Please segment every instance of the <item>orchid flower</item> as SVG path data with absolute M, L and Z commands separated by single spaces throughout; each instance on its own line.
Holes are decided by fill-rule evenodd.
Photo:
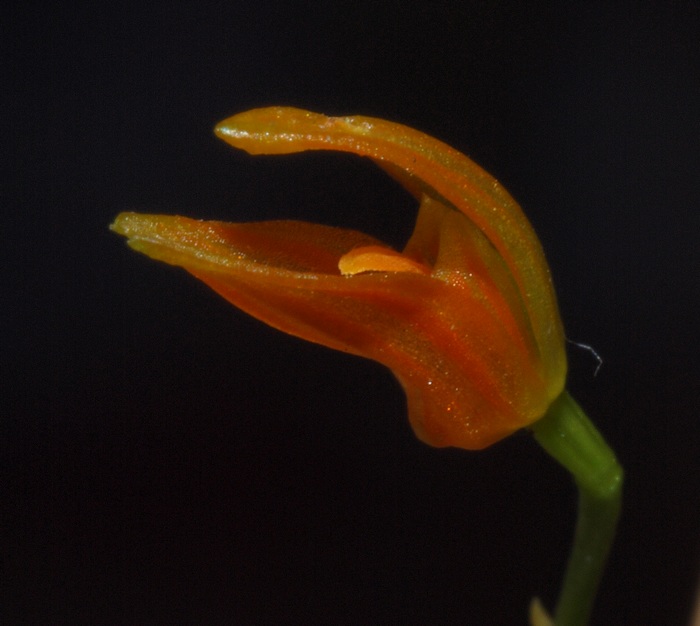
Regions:
M 282 331 L 325 346 L 373 359 L 389 367 L 405 390 L 410 423 L 419 438 L 432 446 L 453 446 L 471 450 L 484 448 L 524 427 L 532 428 L 538 441 L 576 476 L 581 491 L 607 503 L 612 486 L 618 495 L 608 514 L 609 537 L 586 584 L 592 601 L 618 515 L 621 474 L 613 454 L 564 389 L 567 370 L 564 333 L 549 270 L 540 242 L 518 204 L 494 178 L 465 156 L 432 137 L 398 124 L 362 116 L 334 118 L 289 107 L 252 110 L 226 119 L 214 131 L 225 141 L 252 154 L 281 154 L 312 150 L 339 150 L 371 158 L 412 193 L 420 205 L 413 234 L 401 252 L 368 235 L 350 230 L 293 221 L 277 221 L 241 224 L 193 220 L 186 217 L 122 213 L 111 228 L 128 238 L 129 246 L 153 258 L 184 268 L 239 308 Z M 591 601 L 581 600 L 580 583 L 567 582 L 573 569 L 579 573 L 587 555 L 577 555 L 578 533 L 555 619 L 557 624 L 584 624 Z
M 414 233 L 401 253 L 368 236 L 356 232 L 296 222 L 232 224 L 193 221 L 187 218 L 123 214 L 113 228 L 129 238 L 130 245 L 154 258 L 184 267 L 235 305 L 276 328 L 317 343 L 377 360 L 390 368 L 406 390 L 410 422 L 419 437 L 431 445 L 480 449 L 541 418 L 564 387 L 566 368 L 564 337 L 548 267 L 538 240 L 520 208 L 496 180 L 463 155 L 427 135 L 397 124 L 365 117 L 333 118 L 289 108 L 270 108 L 237 115 L 217 125 L 216 133 L 228 143 L 253 153 L 278 153 L 317 149 L 337 149 L 371 157 L 397 175 L 419 198 L 420 208 Z

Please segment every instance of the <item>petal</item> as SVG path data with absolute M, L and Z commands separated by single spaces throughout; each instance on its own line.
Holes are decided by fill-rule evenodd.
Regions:
M 246 112 L 229 118 L 216 127 L 216 134 L 232 145 L 254 154 L 277 154 L 323 149 L 346 151 L 370 157 L 387 165 L 387 169 L 407 181 L 411 190 L 417 194 L 417 181 L 421 181 L 432 191 L 432 195 L 463 212 L 482 231 L 504 260 L 518 287 L 525 309 L 530 320 L 541 359 L 554 388 L 561 390 L 566 370 L 563 332 L 549 270 L 539 241 L 519 206 L 496 180 L 468 158 L 440 141 L 402 125 L 373 118 L 359 116 L 334 118 L 293 108 L 272 107 Z
M 119 215 L 111 226 L 112 230 L 129 238 L 129 245 L 153 258 L 190 269 L 207 269 L 259 272 L 264 273 L 273 267 L 277 275 L 290 274 L 292 279 L 314 277 L 319 274 L 339 274 L 338 259 L 355 247 L 384 245 L 373 237 L 357 231 L 295 221 L 277 221 L 239 224 L 196 220 L 179 216 L 151 215 L 126 212 Z
M 461 214 L 440 205 L 436 200 L 426 199 L 420 210 L 442 211 L 443 218 L 440 224 L 440 247 L 432 275 L 458 288 L 469 290 L 473 298 L 485 305 L 513 343 L 523 351 L 522 357 L 539 364 L 538 350 L 524 304 L 513 278 L 503 260 L 483 233 Z
M 537 366 L 519 343 L 514 343 L 502 320 L 493 314 L 494 301 L 463 285 L 411 271 L 370 271 L 342 277 L 337 261 L 354 248 L 383 245 L 369 237 L 356 232 L 295 222 L 272 222 L 239 225 L 197 221 L 179 217 L 121 214 L 112 229 L 129 237 L 131 246 L 155 258 L 183 267 L 239 308 L 286 333 L 381 362 L 392 370 L 406 390 L 410 420 L 418 436 L 431 445 L 479 449 L 538 419 L 547 407 Z

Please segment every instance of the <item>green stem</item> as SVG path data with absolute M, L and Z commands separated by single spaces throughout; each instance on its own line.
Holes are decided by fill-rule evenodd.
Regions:
M 580 407 L 568 393 L 564 392 L 552 405 L 546 415 L 531 427 L 536 439 L 544 449 L 572 474 L 579 489 L 578 517 L 573 544 L 554 617 L 555 626 L 585 626 L 590 615 L 598 587 L 613 540 L 620 511 L 623 473 L 614 454 Z

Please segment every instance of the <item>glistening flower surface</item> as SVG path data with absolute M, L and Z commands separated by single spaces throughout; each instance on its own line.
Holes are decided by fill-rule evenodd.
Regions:
M 156 259 L 183 267 L 242 310 L 283 331 L 317 343 L 379 361 L 391 369 L 406 391 L 410 421 L 418 437 L 432 445 L 480 449 L 541 418 L 564 389 L 566 370 L 563 332 L 548 268 L 539 241 L 520 208 L 496 180 L 462 154 L 427 135 L 398 124 L 365 117 L 333 118 L 292 108 L 266 108 L 235 115 L 218 125 L 215 133 L 233 146 L 255 153 L 279 154 L 310 150 L 340 150 L 371 157 L 415 195 L 421 204 L 413 234 L 402 253 L 357 231 L 292 221 L 239 224 L 200 221 L 174 216 L 120 214 L 111 228 L 128 237 L 130 246 Z

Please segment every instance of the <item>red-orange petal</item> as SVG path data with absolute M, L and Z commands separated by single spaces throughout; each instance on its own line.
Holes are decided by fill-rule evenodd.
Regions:
M 509 334 L 493 311 L 493 302 L 460 285 L 418 272 L 365 272 L 343 277 L 336 266 L 340 258 L 356 247 L 382 245 L 361 233 L 295 222 L 273 222 L 241 225 L 199 221 L 178 217 L 121 214 L 112 229 L 129 237 L 131 246 L 155 258 L 184 267 L 238 307 L 282 331 L 331 347 L 373 359 L 390 367 L 405 388 L 410 420 L 418 436 L 431 445 L 479 449 L 540 418 L 548 405 L 538 366 Z

